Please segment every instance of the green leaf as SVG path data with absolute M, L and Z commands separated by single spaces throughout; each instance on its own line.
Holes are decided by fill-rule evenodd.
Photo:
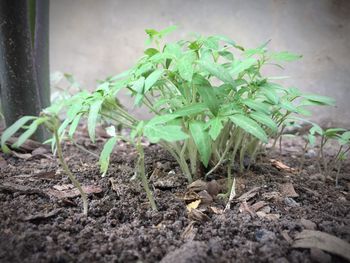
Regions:
M 72 138 L 74 133 L 75 133 L 76 130 L 81 118 L 82 114 L 77 114 L 79 115 L 76 115 L 71 124 L 70 127 L 68 134 L 69 137 Z
M 241 128 L 248 133 L 249 133 L 256 137 L 263 142 L 267 143 L 268 139 L 268 138 L 265 132 L 260 126 L 260 125 L 250 118 L 240 114 L 236 114 L 229 117 L 234 124 Z
M 206 38 L 203 42 L 203 44 L 204 46 L 213 50 L 218 50 L 219 48 L 218 38 L 214 36 L 213 36 Z
M 4 131 L 1 137 L 1 147 L 3 152 L 5 153 L 9 153 L 10 151 L 10 150 L 6 145 L 6 141 L 12 137 L 19 129 L 29 121 L 32 120 L 39 118 L 35 116 L 25 116 L 19 119 Z
M 329 138 L 333 138 L 340 137 L 340 133 L 342 133 L 346 131 L 346 129 L 342 128 L 332 128 L 325 130 L 324 135 L 325 136 Z
M 232 53 L 228 51 L 224 50 L 223 51 L 219 51 L 218 54 L 223 57 L 227 59 L 228 60 L 233 61 L 234 59 L 234 57 Z
M 350 131 L 347 131 L 345 132 L 340 136 L 339 141 L 340 144 L 343 145 L 350 143 Z
M 250 114 L 250 117 L 269 128 L 274 132 L 277 132 L 278 128 L 276 123 L 271 119 L 269 115 L 259 112 L 254 112 Z
M 277 61 L 293 61 L 301 58 L 303 56 L 295 54 L 294 54 L 287 51 L 281 51 L 283 52 L 273 53 L 271 54 L 270 58 Z
M 159 80 L 163 73 L 163 70 L 161 69 L 157 69 L 151 73 L 146 79 L 145 82 L 144 93 L 145 93 L 152 88 L 153 85 Z
M 132 88 L 134 90 L 138 93 L 141 94 L 143 94 L 144 88 L 145 78 L 142 76 L 134 82 Z
M 178 116 L 176 117 L 189 116 L 196 114 L 198 114 L 206 110 L 207 110 L 207 108 L 206 104 L 202 103 L 198 103 L 190 105 L 181 108 L 173 113 L 171 114 Z
M 160 52 L 156 49 L 154 48 L 149 48 L 145 50 L 144 53 L 145 54 L 149 56 L 150 57 Z
M 189 123 L 189 128 L 192 135 L 192 137 L 197 147 L 197 149 L 199 153 L 201 161 L 206 168 L 208 165 L 211 154 L 211 140 L 207 131 L 205 131 L 205 123 L 197 121 L 193 121 Z
M 17 148 L 18 148 L 28 139 L 34 134 L 38 127 L 40 125 L 46 121 L 47 121 L 47 117 L 39 117 L 31 123 L 27 130 L 23 133 L 22 133 L 16 142 L 16 143 L 13 144 L 12 147 Z
M 310 101 L 315 103 L 319 105 L 329 105 L 331 106 L 335 104 L 335 100 L 332 98 L 326 96 L 322 96 L 313 94 L 304 94 L 306 95 L 302 95 L 302 96 Z
M 219 103 L 216 96 L 216 93 L 210 83 L 210 82 L 200 75 L 197 73 L 194 77 L 193 81 L 193 85 L 195 86 L 203 101 L 214 115 L 217 115 L 219 108 Z
M 95 134 L 96 124 L 99 112 L 100 109 L 103 102 L 103 100 L 97 100 L 91 104 L 89 113 L 88 118 L 88 132 L 89 136 L 93 143 L 94 141 L 95 143 Z
M 256 61 L 256 59 L 251 57 L 250 57 L 246 59 L 241 61 L 235 62 L 233 63 L 233 67 L 230 71 L 230 74 L 233 75 L 237 75 L 243 71 L 251 67 Z
M 110 137 L 104 145 L 103 149 L 100 155 L 99 162 L 100 166 L 100 170 L 102 174 L 102 177 L 104 177 L 107 172 L 109 166 L 110 160 L 110 156 L 117 141 L 117 138 L 115 137 Z
M 210 125 L 209 133 L 210 137 L 214 140 L 216 140 L 220 133 L 223 128 L 222 121 L 224 119 L 217 117 L 216 117 L 212 119 L 208 122 L 208 125 Z
M 209 61 L 201 60 L 202 61 L 198 61 L 198 63 L 204 70 L 208 72 L 212 75 L 223 81 L 223 82 L 232 83 L 234 82 L 231 76 L 222 66 Z
M 245 99 L 241 101 L 243 102 L 242 103 L 249 107 L 249 108 L 254 110 L 258 112 L 262 112 L 268 114 L 270 113 L 269 106 L 263 102 L 257 101 L 258 100 L 249 99 Z
M 160 140 L 164 140 L 170 142 L 172 142 L 187 139 L 188 135 L 182 131 L 182 130 L 181 126 L 173 125 L 164 125 L 166 126 L 160 125 L 146 125 L 144 128 L 144 135 L 151 141 L 149 142 L 156 143 L 160 141 Z
M 188 52 L 190 53 L 186 53 L 183 57 L 182 56 L 179 60 L 177 64 L 180 76 L 184 79 L 188 81 L 192 81 L 192 78 L 194 70 L 192 64 L 194 62 L 195 58 L 195 53 L 193 52 Z

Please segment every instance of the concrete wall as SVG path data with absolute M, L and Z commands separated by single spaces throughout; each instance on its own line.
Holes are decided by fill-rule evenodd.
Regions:
M 145 35 L 144 28 L 162 28 L 176 23 L 181 28 L 172 35 L 171 39 L 175 40 L 185 36 L 192 32 L 198 32 L 202 34 L 225 34 L 244 46 L 254 47 L 270 39 L 272 40 L 270 46 L 271 50 L 289 50 L 304 55 L 303 60 L 286 65 L 286 72 L 273 72 L 291 77 L 285 84 L 296 86 L 303 90 L 331 96 L 337 99 L 337 107 L 317 110 L 314 119 L 324 121 L 330 120 L 334 123 L 350 126 L 350 22 L 350 1 L 312 0 L 305 1 L 289 0 L 226 0 L 108 0 L 51 0 L 51 9 L 50 41 L 51 49 L 51 69 L 72 73 L 91 90 L 95 85 L 95 80 L 120 72 L 131 66 L 143 53 Z M 143 115 L 139 109 L 138 114 Z

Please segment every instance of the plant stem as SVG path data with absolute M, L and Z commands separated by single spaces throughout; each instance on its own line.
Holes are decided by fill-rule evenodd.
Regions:
M 82 198 L 83 204 L 83 211 L 84 215 L 87 215 L 88 211 L 88 205 L 87 196 L 85 192 L 83 190 L 79 182 L 70 170 L 68 166 L 63 157 L 62 148 L 62 146 L 61 146 L 58 134 L 57 129 L 55 129 L 54 132 L 57 148 L 57 153 L 60 163 L 64 170 L 73 184 L 78 190 Z
M 154 200 L 153 195 L 149 187 L 148 181 L 145 172 L 144 156 L 144 152 L 143 148 L 141 144 L 141 136 L 139 136 L 137 141 L 137 145 L 136 145 L 139 156 L 137 163 L 138 172 L 141 179 L 142 184 L 145 191 L 148 199 L 151 205 L 151 208 L 155 211 L 157 211 L 157 207 Z

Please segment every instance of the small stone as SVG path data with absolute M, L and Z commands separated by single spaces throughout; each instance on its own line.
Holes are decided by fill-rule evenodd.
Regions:
M 260 229 L 255 232 L 255 237 L 257 241 L 263 243 L 276 239 L 275 233 L 272 232 L 268 230 L 264 229 Z
M 305 154 L 306 159 L 307 158 L 311 158 L 309 159 L 314 158 L 317 156 L 317 155 L 315 150 L 313 149 L 309 149 Z
M 209 194 L 213 197 L 215 197 L 219 194 L 220 190 L 220 186 L 217 182 L 216 180 L 214 180 L 210 181 L 207 185 L 207 190 Z
M 310 220 L 302 218 L 301 220 L 300 218 L 300 222 L 305 229 L 310 230 L 316 230 L 317 226 L 315 223 Z
M 292 198 L 286 197 L 285 199 L 284 197 L 284 202 L 287 206 L 292 207 L 300 207 L 300 204 L 297 202 Z
M 326 177 L 322 174 L 321 173 L 317 173 L 312 175 L 309 177 L 311 180 L 316 180 L 324 182 L 326 181 Z
M 310 256 L 313 262 L 324 263 L 330 263 L 332 260 L 331 256 L 320 249 L 316 248 L 311 248 L 310 251 Z

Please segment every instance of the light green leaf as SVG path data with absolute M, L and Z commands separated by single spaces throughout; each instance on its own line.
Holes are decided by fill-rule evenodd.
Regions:
M 254 136 L 261 140 L 263 142 L 267 143 L 268 139 L 268 138 L 265 132 L 260 126 L 260 125 L 250 118 L 240 114 L 236 114 L 229 117 L 234 124 L 241 128 L 248 133 L 249 133 Z
M 313 94 L 304 94 L 306 95 L 302 95 L 302 96 L 310 101 L 315 103 L 319 105 L 329 105 L 331 106 L 335 104 L 335 100 L 332 98 L 326 96 L 322 96 Z
M 144 88 L 145 78 L 142 76 L 134 82 L 132 88 L 134 90 L 138 93 L 141 94 L 143 94 Z
M 301 58 L 303 56 L 295 54 L 294 54 L 287 51 L 281 51 L 283 52 L 273 53 L 271 54 L 270 58 L 277 61 L 293 61 Z
M 77 115 L 76 115 L 71 124 L 69 130 L 68 135 L 71 139 L 73 136 L 73 135 L 75 132 L 80 121 L 82 115 L 81 113 Z
M 6 141 L 12 137 L 15 133 L 29 121 L 32 120 L 39 118 L 35 116 L 25 116 L 19 119 L 4 131 L 1 137 L 1 147 L 3 152 L 6 153 L 10 152 L 10 150 L 6 145 Z
M 205 129 L 205 123 L 197 121 L 194 121 L 190 122 L 189 127 L 193 139 L 197 147 L 197 149 L 199 153 L 201 161 L 206 168 L 208 165 L 211 154 L 211 144 L 210 142 L 211 140 L 208 133 Z
M 146 125 L 144 128 L 144 134 L 152 143 L 156 143 L 161 140 L 166 140 L 164 141 L 172 142 L 187 139 L 188 135 L 182 131 L 182 130 L 181 126 L 173 125 L 164 125 L 166 126 L 160 125 Z
M 28 139 L 33 135 L 39 126 L 40 125 L 46 121 L 47 121 L 47 117 L 39 117 L 31 123 L 27 130 L 19 136 L 18 140 L 12 145 L 13 146 L 11 147 L 18 148 Z
M 144 93 L 145 93 L 152 88 L 153 85 L 159 80 L 163 73 L 163 69 L 157 69 L 151 73 L 146 79 L 145 82 Z
M 186 53 L 183 57 L 182 56 L 179 60 L 177 64 L 180 76 L 184 79 L 188 81 L 192 81 L 193 71 L 194 71 L 193 68 L 192 63 L 194 62 L 195 58 L 195 53 L 193 52 L 188 52 L 190 53 Z
M 228 60 L 233 61 L 234 59 L 234 57 L 232 53 L 228 51 L 224 50 L 220 51 L 219 50 L 218 54 L 223 57 L 227 59 Z
M 209 61 L 201 60 L 202 61 L 198 61 L 198 63 L 203 69 L 224 82 L 230 83 L 234 84 L 232 83 L 234 82 L 230 74 L 225 69 L 225 68 L 220 65 L 214 63 Z
M 209 133 L 210 137 L 214 140 L 218 137 L 223 127 L 222 122 L 222 118 L 216 117 L 212 119 L 208 122 L 208 125 L 210 125 Z
M 102 98 L 101 100 L 96 101 L 91 104 L 89 113 L 88 118 L 88 132 L 89 136 L 93 143 L 94 141 L 95 143 L 95 134 L 96 124 L 99 112 L 100 109 L 103 102 Z
M 277 124 L 271 119 L 269 115 L 259 112 L 252 112 L 250 115 L 250 117 L 269 128 L 274 132 L 276 132 L 278 129 Z
M 196 114 L 198 114 L 206 110 L 207 110 L 207 108 L 206 104 L 202 103 L 198 103 L 194 104 L 183 107 L 180 109 L 174 112 L 173 114 L 179 117 L 186 116 L 190 116 Z
M 350 143 L 350 131 L 347 131 L 345 132 L 340 136 L 339 141 L 340 144 L 343 145 Z
M 117 138 L 115 137 L 110 137 L 104 145 L 103 149 L 100 155 L 99 162 L 100 166 L 100 170 L 102 174 L 102 177 L 104 177 L 107 172 L 109 166 L 110 160 L 110 156 L 117 141 Z
M 256 61 L 256 59 L 252 57 L 250 57 L 241 61 L 235 62 L 234 61 L 233 68 L 230 70 L 230 74 L 233 75 L 237 75 L 243 71 L 251 67 Z
M 269 106 L 263 102 L 257 101 L 258 100 L 249 99 L 245 99 L 241 101 L 243 102 L 242 103 L 249 107 L 251 109 L 253 109 L 258 112 L 262 112 L 268 114 L 270 113 Z

